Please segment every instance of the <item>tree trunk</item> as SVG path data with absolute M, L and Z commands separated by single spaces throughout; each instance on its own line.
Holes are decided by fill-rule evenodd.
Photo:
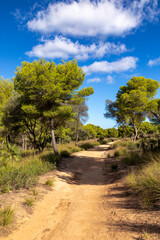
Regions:
M 51 120 L 51 130 L 52 144 L 54 152 L 55 155 L 58 156 L 59 156 L 58 150 L 56 144 L 55 136 L 54 131 L 53 118 Z
M 76 131 L 76 140 L 75 145 L 77 146 L 78 145 L 79 135 L 79 113 L 77 117 Z
M 137 140 L 138 134 L 137 126 L 135 124 L 133 125 L 134 131 L 134 142 Z

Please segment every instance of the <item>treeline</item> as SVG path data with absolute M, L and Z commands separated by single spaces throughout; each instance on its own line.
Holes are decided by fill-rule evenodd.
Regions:
M 77 61 L 60 64 L 56 66 L 53 62 L 50 63 L 44 60 L 39 60 L 32 63 L 23 62 L 21 67 L 17 68 L 16 74 L 15 78 L 11 81 L 0 78 L 0 139 L 1 143 L 6 142 L 19 145 L 24 149 L 32 148 L 41 151 L 52 142 L 54 146 L 54 150 L 57 154 L 56 142 L 61 143 L 68 143 L 72 141 L 78 142 L 80 140 L 98 139 L 102 140 L 105 138 L 119 138 L 138 136 L 145 136 L 149 134 L 160 134 L 160 128 L 158 124 L 158 120 L 153 113 L 158 112 L 159 99 L 152 99 L 158 87 L 157 81 L 151 80 L 147 80 L 143 78 L 133 78 L 126 84 L 130 87 L 125 87 L 125 91 L 122 86 L 117 94 L 117 100 L 114 102 L 106 101 L 106 117 L 114 117 L 120 125 L 116 128 L 112 128 L 104 129 L 99 126 L 91 124 L 83 125 L 88 117 L 88 108 L 86 102 L 86 98 L 94 92 L 92 87 L 76 90 L 82 83 L 84 79 L 84 73 L 77 65 Z M 143 122 L 146 116 L 152 118 L 152 123 L 147 122 Z M 141 103 L 140 99 L 143 95 L 144 100 Z M 148 90 L 142 86 L 147 86 L 148 83 Z M 154 108 L 150 109 L 154 104 Z M 145 112 L 141 111 L 145 108 Z M 75 82 L 77 78 L 77 84 Z

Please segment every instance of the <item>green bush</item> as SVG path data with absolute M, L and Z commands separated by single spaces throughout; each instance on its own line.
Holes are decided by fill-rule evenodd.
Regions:
M 139 152 L 129 152 L 126 156 L 122 158 L 122 162 L 125 164 L 132 166 L 133 165 L 137 165 L 142 163 L 143 162 Z
M 60 156 L 65 158 L 66 156 L 66 158 L 70 156 L 71 152 L 68 150 L 63 150 L 62 152 L 61 150 Z
M 45 185 L 52 186 L 53 186 L 53 180 L 52 179 L 48 179 L 47 181 L 46 179 Z
M 72 153 L 81 151 L 82 149 L 78 147 L 75 147 L 71 148 Z
M 78 144 L 80 145 L 78 146 L 85 150 L 92 148 L 95 148 L 93 147 L 97 146 L 101 144 L 97 142 L 88 142 L 84 143 Z

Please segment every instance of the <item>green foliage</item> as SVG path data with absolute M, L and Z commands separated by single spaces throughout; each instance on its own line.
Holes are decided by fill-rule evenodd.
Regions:
M 60 156 L 63 158 L 66 158 L 70 156 L 71 152 L 68 150 L 64 150 L 60 152 Z
M 31 157 L 24 160 L 18 163 L 13 166 L 10 164 L 5 165 L 7 166 L 1 166 L 0 169 L 0 187 L 4 192 L 4 189 L 9 187 L 11 189 L 28 188 L 35 185 L 37 183 L 38 177 L 38 176 L 47 172 L 51 170 L 55 169 L 56 162 L 51 161 L 50 157 L 48 162 L 48 157 L 41 157 L 44 155 L 40 155 L 40 156 Z M 46 160 L 41 160 L 41 158 L 45 159 Z
M 14 90 L 13 83 L 11 81 L 7 80 L 6 80 L 1 77 L 0 82 L 0 126 L 1 124 L 1 119 L 3 115 L 3 110 L 8 100 L 11 96 L 12 95 Z
M 48 179 L 47 181 L 46 179 L 45 185 L 49 186 L 53 186 L 53 180 L 52 179 Z
M 0 210 L 0 225 L 5 227 L 12 223 L 12 222 L 14 218 L 14 211 L 15 213 L 14 209 L 11 208 L 11 206 L 6 206 L 8 207 L 5 207 L 1 209 Z
M 55 153 L 49 152 L 44 152 L 42 155 L 41 153 L 39 157 L 42 161 L 52 163 L 57 163 L 57 157 L 53 154 Z
M 125 182 L 127 186 L 140 196 L 142 204 L 146 207 L 149 207 L 160 202 L 160 180 L 159 176 L 160 168 L 160 163 L 159 158 L 157 162 L 157 155 L 155 158 L 153 154 L 151 159 L 149 163 L 146 165 L 140 170 L 135 172 L 136 173 L 131 173 L 126 177 Z
M 86 131 L 88 139 L 97 138 L 103 138 L 107 136 L 106 132 L 107 131 L 103 129 L 99 126 L 96 126 L 92 124 L 86 124 L 88 125 L 84 126 L 84 128 Z
M 122 125 L 118 127 L 118 136 L 122 138 L 126 137 L 130 137 L 134 134 L 134 130 L 131 126 L 127 125 Z
M 109 128 L 108 130 L 107 128 L 107 133 L 106 137 L 111 138 L 111 137 L 116 138 L 118 137 L 118 130 L 115 128 Z
M 127 150 L 137 150 L 137 145 L 133 142 L 129 140 L 127 140 L 125 141 L 119 142 L 117 145 L 117 146 L 122 147 L 123 147 Z
M 126 86 L 121 86 L 117 94 L 115 103 L 108 100 L 106 100 L 106 110 L 105 117 L 109 117 L 114 118 L 117 122 L 122 124 L 122 123 L 131 125 L 134 129 L 135 139 L 137 138 L 138 128 L 139 128 L 141 123 L 145 119 L 148 108 L 148 106 L 150 102 L 156 93 L 156 92 L 159 87 L 159 82 L 154 80 L 148 79 L 143 78 L 145 77 L 133 77 L 127 84 Z
M 26 198 L 24 203 L 26 203 L 24 204 L 30 207 L 32 207 L 34 205 L 35 201 L 35 199 L 31 197 L 27 197 L 29 198 Z
M 85 131 L 86 129 L 87 135 L 89 139 L 96 138 L 97 134 L 96 127 L 92 124 L 88 124 L 84 126 Z
M 92 148 L 94 148 L 96 146 L 101 145 L 97 142 L 87 142 L 79 144 L 79 148 L 80 147 L 85 150 Z
M 128 165 L 132 165 L 130 166 L 134 165 L 138 165 L 142 163 L 142 160 L 138 152 L 129 152 L 126 156 L 122 158 L 122 162 Z
M 142 122 L 141 127 L 142 134 L 145 135 L 157 133 L 158 131 L 157 127 L 152 124 L 148 122 Z
M 13 145 L 12 145 L 8 143 L 6 147 L 6 145 L 1 146 L 0 151 L 0 166 L 5 166 L 9 163 L 12 163 L 12 165 L 16 162 L 20 160 L 21 155 L 21 151 L 20 150 L 15 144 Z
M 36 149 L 42 152 L 49 139 L 50 124 L 52 127 L 52 138 L 55 154 L 57 154 L 56 143 L 54 137 L 54 129 L 64 125 L 69 119 L 74 118 L 73 109 L 70 104 L 74 104 L 74 98 L 78 101 L 76 104 L 82 103 L 86 97 L 93 93 L 93 88 L 91 87 L 79 90 L 76 90 L 80 87 L 84 80 L 85 75 L 82 69 L 77 64 L 76 60 L 73 61 L 63 62 L 57 65 L 52 61 L 50 62 L 42 59 L 32 62 L 22 62 L 21 67 L 17 67 L 16 75 L 14 79 L 14 86 L 17 93 L 11 101 L 7 104 L 5 111 L 3 122 L 10 133 L 14 134 L 18 132 L 26 133 L 31 144 Z M 69 141 L 70 140 L 65 138 L 68 136 L 63 136 L 65 141 Z

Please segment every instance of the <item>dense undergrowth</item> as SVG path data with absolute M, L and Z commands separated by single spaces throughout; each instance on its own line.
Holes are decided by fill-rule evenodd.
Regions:
M 130 191 L 135 194 L 140 201 L 143 206 L 148 208 L 158 206 L 160 203 L 160 149 L 156 146 L 152 151 L 148 148 L 144 153 L 140 147 L 137 148 L 137 143 L 135 144 L 132 142 L 128 141 L 124 141 L 122 142 L 117 144 L 117 148 L 115 152 L 115 156 L 120 156 L 123 163 L 130 166 L 135 166 L 131 168 L 130 172 L 124 179 L 124 183 L 125 185 L 129 190 Z M 151 139 L 151 143 L 156 140 Z M 138 147 L 142 145 L 138 143 Z
M 58 149 L 61 157 L 57 158 L 54 154 L 51 145 L 42 153 L 35 152 L 34 150 L 30 150 L 22 152 L 19 149 L 16 145 L 10 145 L 7 147 L 1 147 L 0 156 L 0 192 L 3 193 L 9 192 L 11 190 L 23 188 L 29 188 L 37 184 L 38 176 L 39 176 L 56 168 L 60 160 L 65 157 L 69 157 L 72 153 L 87 149 L 92 148 L 100 144 L 99 142 L 95 141 L 87 141 L 79 143 L 79 146 L 75 146 L 75 143 L 65 144 L 58 144 Z

